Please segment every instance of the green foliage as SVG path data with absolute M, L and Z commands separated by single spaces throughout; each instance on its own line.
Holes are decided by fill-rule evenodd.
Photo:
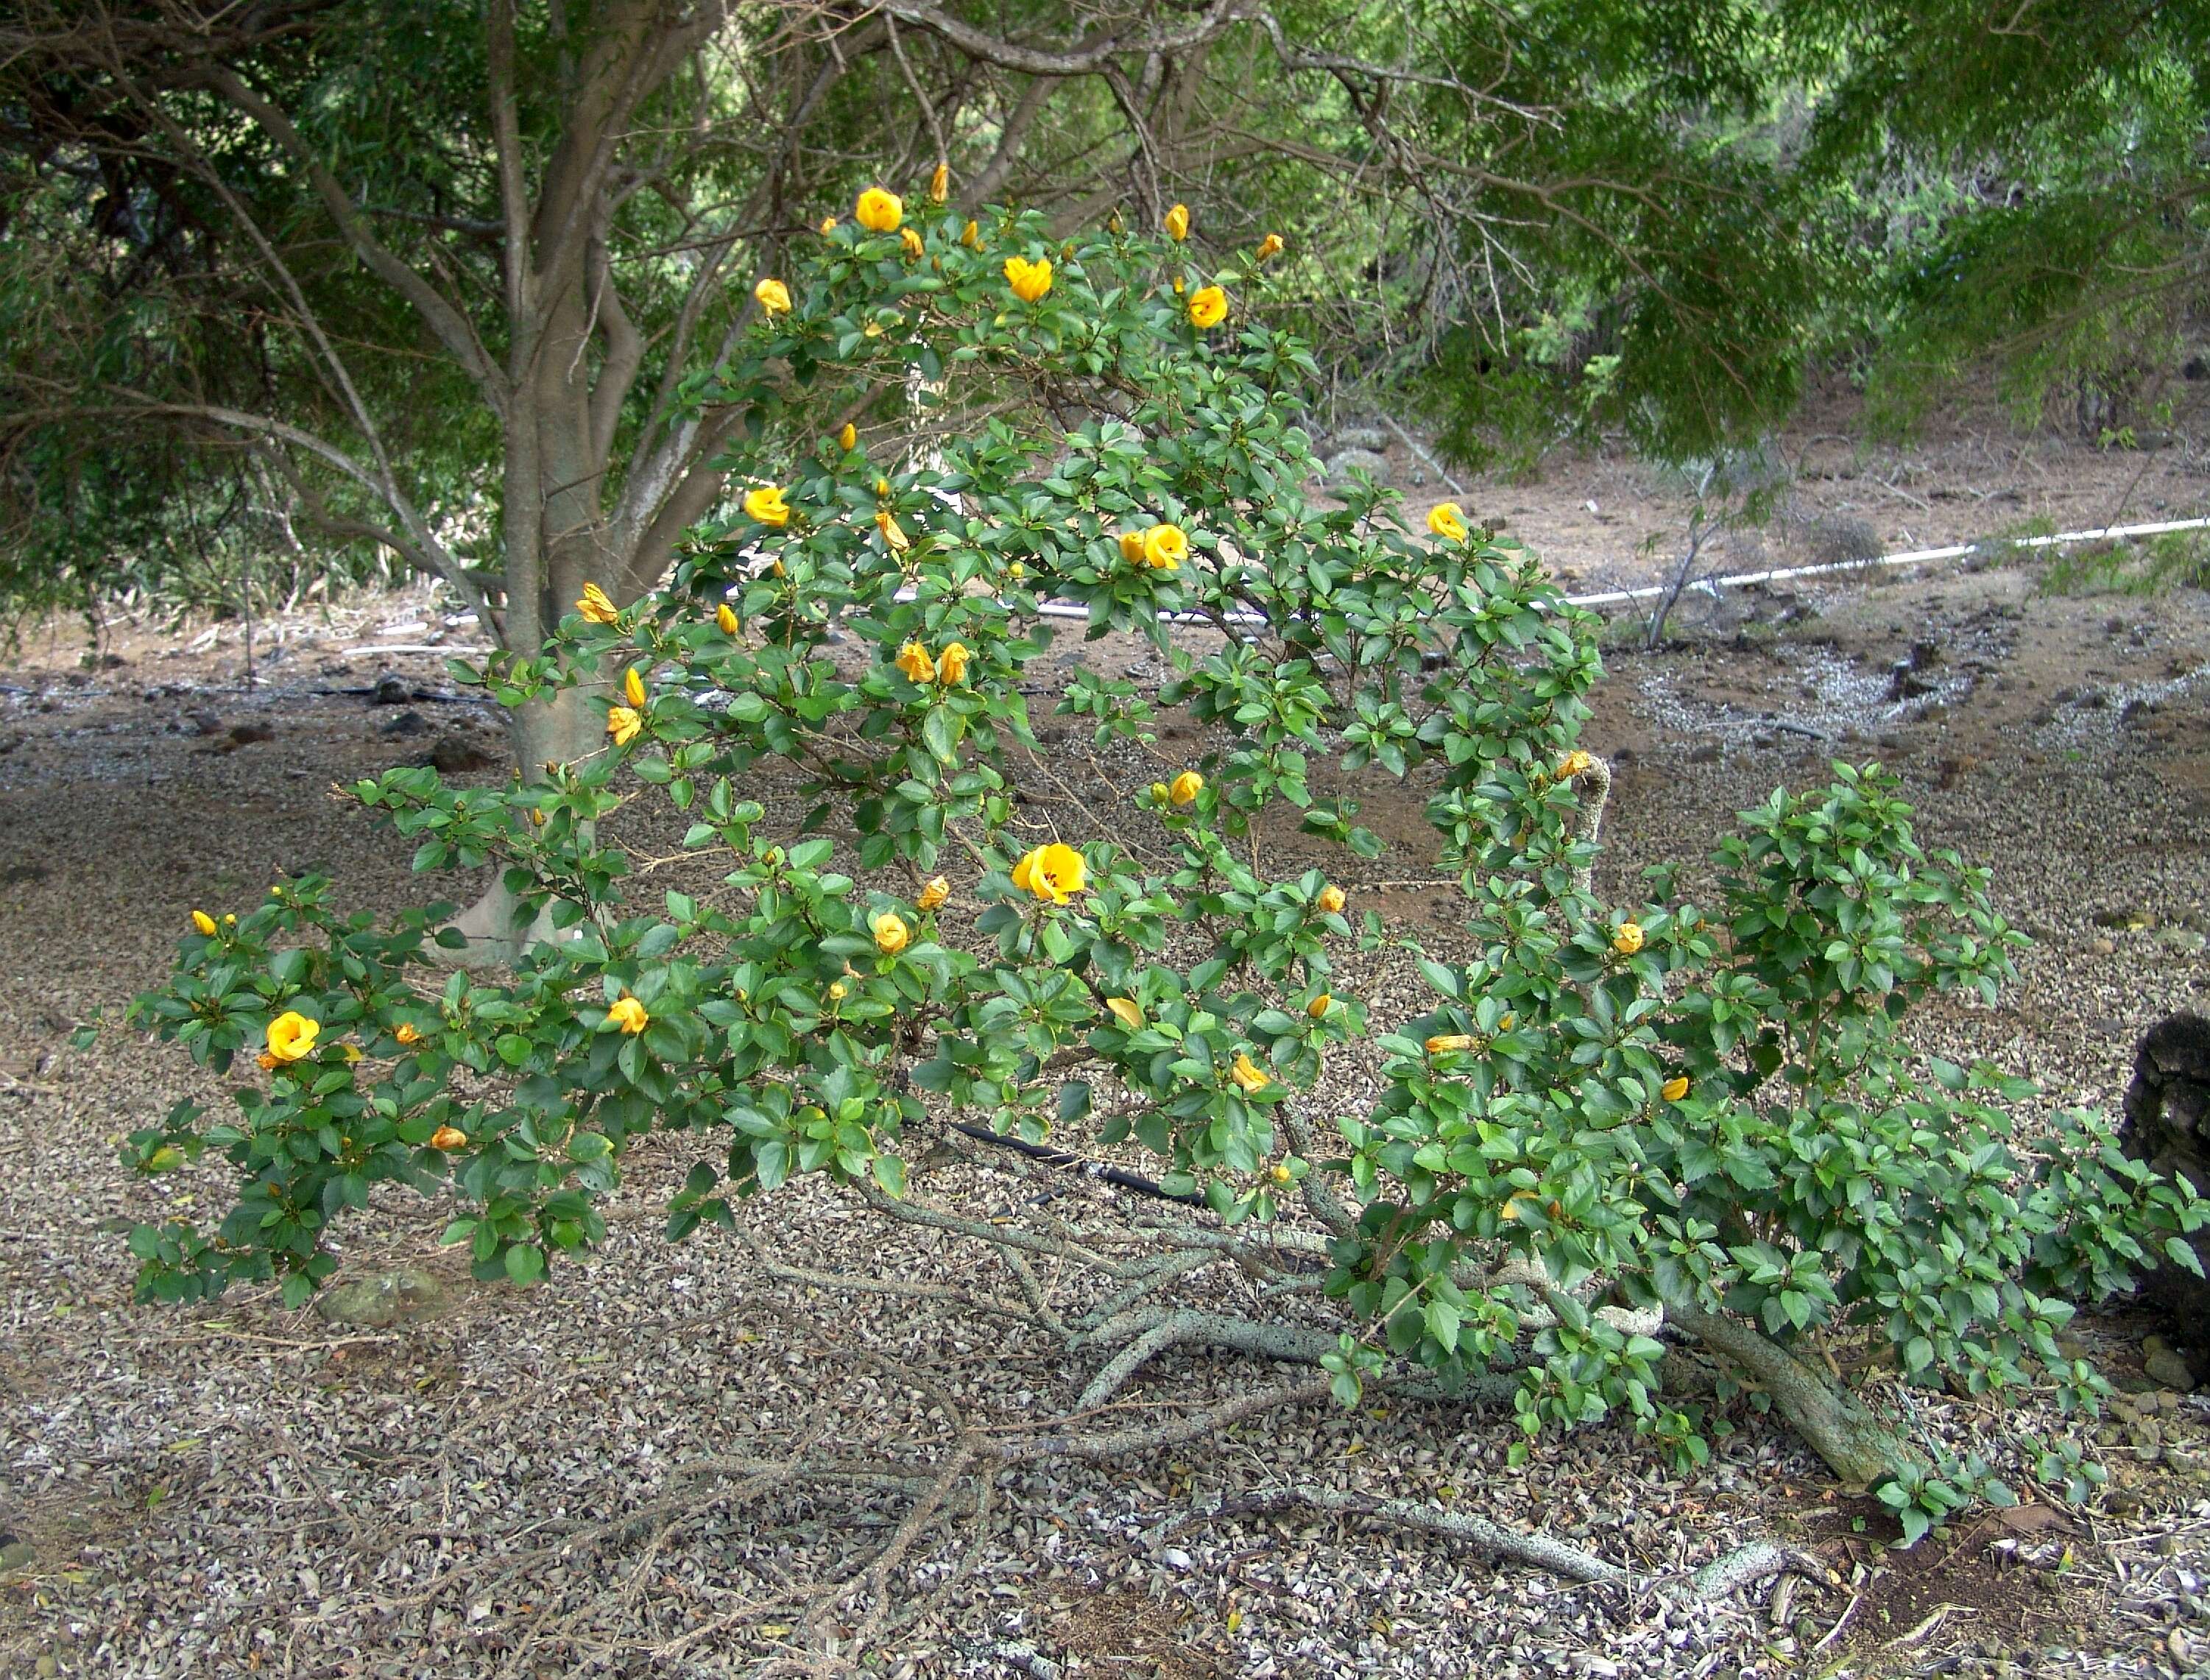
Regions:
M 1892 776 L 1841 764 L 1823 792 L 1773 795 L 1721 849 L 1718 913 L 1678 903 L 1663 871 L 1641 906 L 1609 907 L 1591 892 L 1590 764 L 1574 746 L 1597 668 L 1590 618 L 1563 605 L 1526 556 L 1483 542 L 1416 540 L 1379 493 L 1316 508 L 1299 408 L 1313 366 L 1301 345 L 1248 317 L 1253 277 L 1127 234 L 1054 241 L 1036 218 L 926 215 L 918 245 L 841 225 L 789 277 L 794 308 L 757 326 L 732 375 L 770 422 L 734 460 L 752 511 L 698 529 L 672 586 L 625 611 L 578 610 L 540 656 L 499 658 L 480 677 L 509 705 L 577 686 L 607 709 L 610 747 L 508 790 L 453 790 L 428 771 L 396 771 L 356 790 L 420 843 L 418 867 L 492 865 L 557 930 L 507 979 L 428 976 L 429 914 L 338 917 L 314 880 L 184 941 L 177 973 L 136 1014 L 217 1071 L 265 1040 L 274 1063 L 220 1123 L 187 1108 L 132 1142 L 147 1167 L 214 1147 L 239 1169 L 242 1200 L 217 1233 L 141 1230 L 142 1289 L 178 1296 L 274 1272 L 302 1295 L 329 1271 L 324 1229 L 379 1180 L 448 1185 L 466 1207 L 448 1231 L 484 1275 L 523 1282 L 599 1234 L 593 1205 L 642 1131 L 697 1133 L 700 1156 L 669 1215 L 677 1238 L 808 1172 L 901 1197 L 912 1137 L 956 1113 L 1026 1138 L 1135 1139 L 1230 1228 L 1325 1190 L 1346 1206 L 1326 1284 L 1345 1337 L 1325 1362 L 1339 1397 L 1407 1363 L 1447 1387 L 1502 1365 L 1531 1334 L 1516 1411 L 1529 1433 L 1624 1414 L 1675 1456 L 1701 1457 L 1711 1420 L 1662 1392 L 1661 1346 L 1633 1314 L 1665 1302 L 1736 1314 L 1781 1344 L 1853 1337 L 1889 1350 L 1902 1378 L 1997 1392 L 2043 1369 L 2091 1391 L 2053 1342 L 2070 1308 L 2159 1264 L 2189 1264 L 2200 1203 L 2122 1157 L 2092 1116 L 2022 1143 L 1998 1107 L 2024 1085 L 1912 1055 L 1899 1024 L 1930 994 L 1992 997 L 2023 940 L 1990 907 L 1984 873 L 1917 848 Z M 1456 958 L 1418 954 L 1434 1007 L 1378 1028 L 1382 1093 L 1362 1115 L 1312 1112 L 1322 1062 L 1369 1031 L 1337 963 L 1387 935 L 1316 870 L 1271 877 L 1251 837 L 1286 807 L 1311 834 L 1370 853 L 1352 801 L 1314 795 L 1312 756 L 1340 751 L 1433 790 L 1427 812 L 1466 901 Z M 1188 705 L 1225 743 L 1148 788 L 1084 801 L 1081 832 L 1038 828 L 1020 803 L 1043 595 L 1156 641 L 1168 673 L 1155 697 L 1087 674 L 1061 703 L 1106 741 L 1147 742 L 1150 702 Z M 891 466 L 824 433 L 857 405 L 906 399 L 909 373 L 995 415 L 925 466 Z M 710 892 L 649 889 L 619 833 L 621 805 L 649 796 L 687 815 L 682 852 L 722 880 Z M 812 802 L 800 837 L 771 832 L 745 787 L 770 763 Z M 1230 632 L 1217 654 L 1174 647 L 1159 613 L 1188 613 Z M 1003 274 L 1009 257 L 1055 263 L 1048 296 L 1017 302 Z M 1229 288 L 1229 323 L 1200 331 L 1185 302 L 1206 283 Z M 298 1060 L 270 1023 L 289 1010 L 322 1024 Z M 1114 833 L 1113 800 L 1161 836 L 1139 851 Z M 1936 1513 L 1948 1480 L 1903 1490 L 1908 1509 Z M 830 652 L 833 622 L 865 657 Z

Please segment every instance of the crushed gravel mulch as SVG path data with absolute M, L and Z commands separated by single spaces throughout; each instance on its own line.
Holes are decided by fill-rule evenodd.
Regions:
M 393 1194 L 341 1231 L 347 1277 L 420 1267 L 443 1286 L 420 1316 L 378 1328 L 332 1325 L 255 1290 L 184 1308 L 133 1305 L 128 1225 L 225 1206 L 219 1161 L 146 1181 L 118 1165 L 116 1145 L 182 1097 L 222 1098 L 180 1055 L 114 1026 L 82 1052 L 69 1035 L 160 974 L 189 909 L 243 905 L 280 873 L 328 872 L 362 905 L 420 902 L 404 843 L 331 790 L 426 750 L 360 693 L 388 667 L 422 696 L 449 692 L 436 655 L 347 656 L 373 617 L 284 629 L 259 687 L 240 690 L 236 644 L 126 639 L 118 664 L 84 671 L 49 657 L 0 675 L 0 1675 L 673 1676 L 858 1671 L 888 1676 L 1723 1676 L 2189 1672 L 2210 1656 L 2210 1398 L 2159 1392 L 2141 1376 L 2138 1315 L 2083 1319 L 2080 1342 L 2129 1393 L 2099 1422 L 1914 1394 L 1916 1422 L 2027 1488 L 2027 1438 L 2076 1439 L 2111 1472 L 2088 1508 L 1976 1514 L 1909 1553 L 1788 1434 L 1743 1406 L 1702 1473 L 1673 1475 L 1622 1427 L 1544 1438 L 1517 1465 L 1508 1412 L 1407 1403 L 1283 1408 L 1197 1446 L 1104 1465 L 1031 1465 L 958 1490 L 924 1532 L 906 1537 L 909 1490 L 780 1478 L 761 1469 L 823 1447 L 947 1451 L 963 1430 L 1063 1415 L 1093 1375 L 1037 1333 L 900 1296 L 788 1281 L 766 1265 L 1017 1296 L 1015 1277 L 973 1243 L 885 1223 L 824 1182 L 801 1182 L 740 1210 L 747 1237 L 662 1241 L 663 1206 L 692 1158 L 679 1137 L 633 1149 L 601 1251 L 526 1293 L 474 1284 L 436 1242 L 447 1211 Z M 1705 853 L 1741 807 L 1844 755 L 1900 764 L 1927 839 L 1993 865 L 1997 902 L 2039 942 L 1999 1007 L 1929 1009 L 1924 1048 L 1994 1057 L 2042 1081 L 2045 1103 L 2116 1103 L 2140 1031 L 2209 993 L 2210 599 L 2050 598 L 2014 571 L 1756 597 L 1662 655 L 1615 657 L 1589 740 L 1619 766 L 1603 882 L 1623 898 L 1645 864 Z M 1691 1569 L 1759 1535 L 1815 1549 L 1832 1578 L 1784 1577 L 1694 1608 L 1658 1592 L 1569 1584 L 1452 1544 L 1334 1517 L 1194 1514 L 1290 1481 L 1447 1504 L 1650 1573 Z M 1136 1205 L 1096 1181 L 948 1137 L 915 1170 L 921 1195 L 1107 1239 Z M 1371 788 L 1366 819 L 1401 848 L 1342 879 L 1422 938 L 1447 940 L 1448 900 L 1422 889 L 1421 798 Z M 1120 1399 L 1137 1419 L 1282 1380 L 1279 1370 L 1227 1354 L 1184 1351 L 1158 1360 Z M 1425 1007 L 1415 974 L 1396 960 L 1346 976 L 1380 1018 Z M 437 732 L 498 751 L 486 710 L 426 698 Z M 1217 1267 L 1180 1298 L 1260 1308 L 1247 1281 Z M 1939 676 L 1891 698 L 1914 643 Z M 1348 1056 L 1326 1096 L 1355 1105 L 1365 1072 Z M 1087 822 L 1045 783 L 1039 819 Z M 901 1565 L 872 1580 L 872 1560 L 903 1538 Z M 1114 676 L 1141 650 L 1092 648 Z M 1277 868 L 1308 861 L 1282 837 Z

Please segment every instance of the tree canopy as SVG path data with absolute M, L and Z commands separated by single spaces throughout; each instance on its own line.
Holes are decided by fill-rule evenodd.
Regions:
M 1674 461 L 1748 444 L 1781 421 L 1821 371 L 1858 378 L 1900 419 L 1958 379 L 1994 372 L 2023 413 L 2075 395 L 2091 426 L 2145 424 L 2203 280 L 2206 6 L 1973 0 L 1520 0 L 1505 6 L 1223 0 L 1177 13 L 1090 5 L 638 0 L 563 5 L 279 0 L 250 8 L 39 0 L 0 28 L 0 288 L 15 326 L 0 368 L 0 497 L 11 592 L 46 601 L 304 540 L 358 564 L 380 550 L 510 613 L 528 644 L 585 553 L 613 586 L 645 587 L 724 487 L 717 458 L 743 414 L 696 406 L 746 314 L 751 280 L 873 181 L 911 196 L 944 164 L 955 203 L 1036 206 L 1063 234 L 1196 204 L 1199 242 L 1223 250 L 1276 232 L 1289 244 L 1273 308 L 1319 346 L 1331 384 L 1416 391 L 1460 459 L 1518 458 L 1601 431 Z M 881 392 L 861 420 L 895 426 L 903 394 Z

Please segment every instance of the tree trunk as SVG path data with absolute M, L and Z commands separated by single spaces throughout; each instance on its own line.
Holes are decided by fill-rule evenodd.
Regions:
M 545 764 L 571 763 L 601 748 L 604 740 L 602 715 L 590 704 L 595 690 L 576 686 L 514 710 L 510 720 L 510 737 L 516 762 L 527 781 L 542 781 Z M 549 908 L 526 920 L 522 900 L 508 888 L 500 872 L 480 897 L 448 924 L 462 934 L 468 943 L 461 948 L 434 947 L 443 962 L 473 970 L 511 965 L 526 948 L 564 936 L 552 926 Z
M 1840 1384 L 1743 1321 L 1727 1314 L 1707 1312 L 1688 1301 L 1670 1299 L 1664 1303 L 1669 1321 L 1753 1377 L 1770 1397 L 1775 1407 L 1851 1490 L 1862 1490 L 1925 1462 L 1923 1457 Z

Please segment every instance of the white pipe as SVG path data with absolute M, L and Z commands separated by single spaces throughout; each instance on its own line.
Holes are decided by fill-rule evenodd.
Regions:
M 1870 559 L 1764 571 L 1701 580 L 1688 587 L 1712 594 L 1722 589 L 1837 573 L 1918 564 L 1965 556 L 1982 550 L 2007 547 L 2039 548 L 2122 537 L 2153 535 L 2192 529 L 2210 529 L 2210 517 L 2106 528 L 2020 539 L 2007 539 L 1905 552 Z M 1670 585 L 1654 586 L 1566 597 L 1566 605 L 1594 607 L 1658 597 L 1666 593 Z M 1054 601 L 1042 603 L 1037 610 L 1043 616 L 1087 619 L 1090 610 L 1082 605 Z M 1167 613 L 1157 615 L 1163 623 L 1208 625 L 1217 620 L 1190 613 Z M 1223 614 L 1229 623 L 1264 624 L 1265 615 L 1240 612 Z

